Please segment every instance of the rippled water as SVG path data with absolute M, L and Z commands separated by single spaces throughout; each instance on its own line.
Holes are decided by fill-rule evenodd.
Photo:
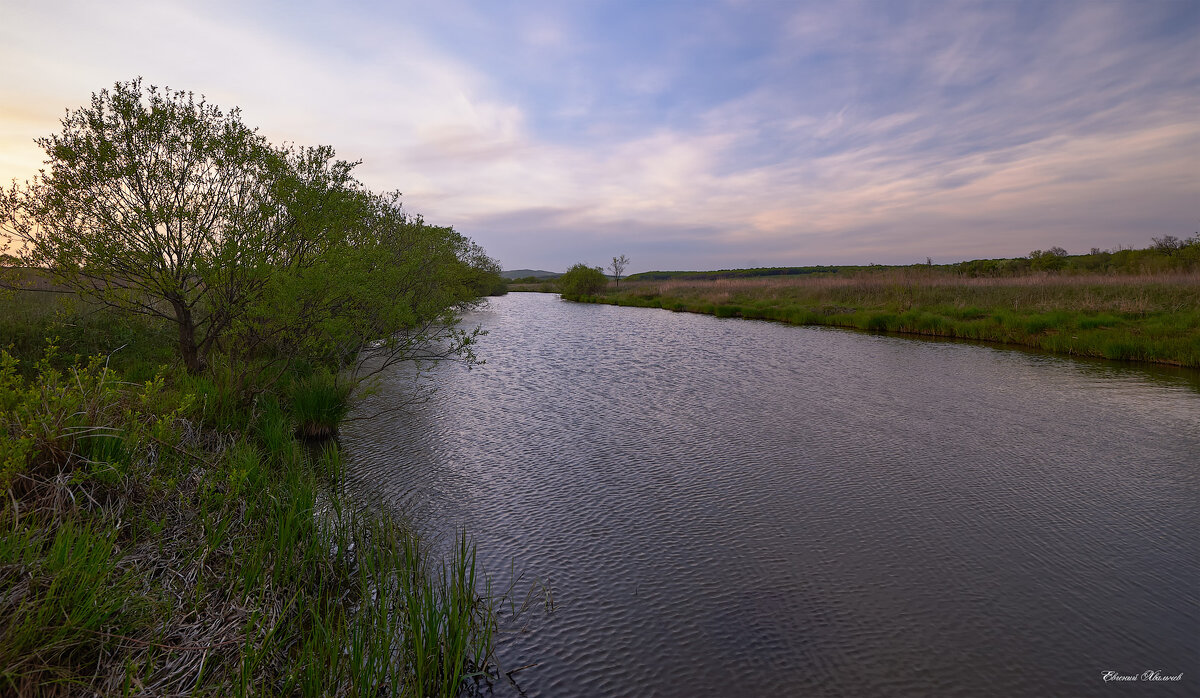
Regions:
M 504 636 L 499 658 L 515 680 L 529 696 L 1142 696 L 1200 696 L 1200 380 L 1196 373 L 1073 360 L 1004 348 L 567 302 L 547 294 L 509 294 L 467 318 L 490 331 L 479 346 L 486 365 L 470 371 L 449 364 L 436 370 L 440 391 L 424 406 L 345 426 L 343 438 L 353 486 L 382 505 L 407 511 L 428 531 L 447 532 L 464 525 L 475 535 L 484 565 L 503 580 L 511 567 L 551 588 L 554 609 L 532 608 Z M 399 370 L 362 411 L 402 401 L 411 384 Z M 1141 673 L 1183 674 L 1182 683 L 1104 683 L 1102 672 Z M 502 679 L 495 693 L 518 696 L 516 686 Z

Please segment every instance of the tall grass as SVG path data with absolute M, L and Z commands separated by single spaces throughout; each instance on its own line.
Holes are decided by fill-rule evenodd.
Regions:
M 0 288 L 0 348 L 7 348 L 16 356 L 30 357 L 39 356 L 47 338 L 54 338 L 60 352 L 53 359 L 57 368 L 63 369 L 96 354 L 111 355 L 111 363 L 129 379 L 144 380 L 153 377 L 161 365 L 173 362 L 172 343 L 174 339 L 166 326 L 139 316 L 117 314 L 77 296 L 44 290 L 36 291 L 14 291 Z
M 6 516 L 7 531 L 0 539 L 0 587 L 5 593 L 7 619 L 0 622 L 3 634 L 0 644 L 0 692 L 38 693 L 42 687 L 75 681 L 77 669 L 103 660 L 113 643 L 105 629 L 118 625 L 145 622 L 147 608 L 130 574 L 117 568 L 115 529 L 69 518 L 55 529 L 33 525 L 36 519 L 24 522 Z M 12 596 L 20 597 L 20 604 L 11 603 Z
M 1059 353 L 1200 367 L 1200 275 L 1194 272 L 1156 275 L 1041 275 L 999 278 L 968 278 L 911 267 L 824 277 L 780 277 L 626 282 L 622 289 L 597 298 L 599 302 L 803 324 L 829 325 L 861 329 L 1002 342 L 1037 347 Z
M 219 371 L 200 379 L 168 371 L 147 382 L 129 382 L 101 358 L 60 370 L 53 350 L 28 368 L 7 352 L 0 354 L 0 452 L 7 480 L 0 506 L 0 695 L 454 695 L 490 662 L 495 621 L 485 578 L 476 566 L 473 547 L 464 534 L 450 556 L 436 557 L 402 521 L 390 515 L 362 510 L 343 492 L 341 455 L 333 441 L 317 452 L 296 442 L 291 403 L 264 392 L 249 407 L 216 399 L 228 390 Z
M 288 391 L 292 412 L 297 422 L 296 430 L 299 437 L 310 439 L 325 439 L 337 434 L 337 426 L 346 415 L 350 407 L 351 385 L 338 379 L 337 375 L 330 371 L 322 368 L 294 379 Z

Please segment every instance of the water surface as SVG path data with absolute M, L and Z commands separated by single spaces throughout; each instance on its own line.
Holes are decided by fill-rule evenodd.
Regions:
M 475 535 L 484 565 L 504 580 L 511 566 L 550 588 L 555 610 L 532 609 L 507 631 L 498 652 L 504 670 L 537 664 L 512 676 L 529 696 L 1083 696 L 1200 695 L 1200 380 L 1195 372 L 1070 359 L 993 346 L 931 341 L 642 309 L 567 303 L 550 294 L 509 294 L 467 318 L 490 332 L 480 343 L 481 367 L 440 366 L 433 374 L 441 389 L 424 405 L 345 426 L 343 438 L 352 485 L 373 502 L 409 513 L 426 531 L 448 533 L 463 525 Z M 407 372 L 399 369 L 361 412 L 402 401 L 412 388 Z M 1138 673 L 1184 674 L 1182 683 L 1104 683 L 1103 672 Z M 497 695 L 519 695 L 517 686 L 501 680 Z

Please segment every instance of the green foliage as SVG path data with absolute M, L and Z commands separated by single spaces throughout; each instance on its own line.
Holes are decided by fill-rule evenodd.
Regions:
M 591 267 L 580 263 L 574 265 L 565 273 L 556 279 L 556 284 L 563 297 L 573 300 L 589 296 L 594 296 L 600 293 L 607 287 L 608 279 L 599 267 Z
M 99 476 L 110 484 L 124 477 L 136 454 L 145 451 L 154 442 L 168 438 L 174 427 L 174 421 L 191 406 L 190 396 L 180 396 L 167 406 L 160 401 L 161 378 L 138 385 L 122 382 L 108 367 L 105 357 L 93 357 L 88 363 L 63 371 L 52 366 L 57 347 L 50 343 L 36 366 L 34 378 L 26 379 L 17 371 L 19 361 L 0 349 L 0 437 L 0 487 L 24 490 L 37 487 L 47 478 L 78 471 L 76 477 Z
M 497 296 L 506 294 L 508 282 L 502 275 L 502 268 L 499 261 L 487 255 L 484 249 L 477 244 L 463 238 L 460 244 L 458 255 L 464 285 L 473 296 Z
M 1092 248 L 1088 254 L 1070 255 L 1060 247 L 1052 247 L 1048 250 L 1034 250 L 1027 258 L 964 261 L 949 267 L 961 275 L 973 277 L 993 277 L 1018 276 L 1033 271 L 1072 274 L 1098 273 L 1140 275 L 1200 270 L 1200 232 L 1186 239 L 1170 235 L 1152 238 L 1152 244 L 1145 249 L 1128 249 L 1106 250 Z
M 341 457 L 332 441 L 317 456 L 296 442 L 294 433 L 334 430 L 359 379 L 398 360 L 475 359 L 471 348 L 481 333 L 458 330 L 458 315 L 484 293 L 503 292 L 499 264 L 466 237 L 403 211 L 397 195 L 366 192 L 329 148 L 275 148 L 242 123 L 236 110 L 225 113 L 188 93 L 145 88 L 135 80 L 94 95 L 90 106 L 69 113 L 60 134 L 40 141 L 49 159 L 47 174 L 0 194 L 0 234 L 21 242 L 20 258 L 4 256 L 4 281 L 39 289 L 0 296 L 0 434 L 0 655 L 0 694 L 156 694 L 457 695 L 466 675 L 488 665 L 495 622 L 465 537 L 447 559 L 437 561 L 395 518 L 362 514 L 340 489 Z
M 173 329 L 180 359 L 191 374 L 201 373 L 214 353 L 222 353 L 244 388 L 246 373 L 259 371 L 254 362 L 304 359 L 336 368 L 372 360 L 377 367 L 412 358 L 470 357 L 473 334 L 456 331 L 457 312 L 482 294 L 505 292 L 498 262 L 451 228 L 430 225 L 402 210 L 398 193 L 379 195 L 365 190 L 351 174 L 356 164 L 335 159 L 332 147 L 275 147 L 243 123 L 237 109 L 225 112 L 190 93 L 147 87 L 137 79 L 94 94 L 90 105 L 67 114 L 61 133 L 39 140 L 50 165 L 43 175 L 0 195 L 0 230 L 20 243 L 20 263 L 45 270 L 55 284 L 126 313 L 142 314 Z
M 381 195 L 359 192 L 355 196 L 355 223 L 338 242 L 329 244 L 308 266 L 272 276 L 264 286 L 260 304 L 237 329 L 243 349 L 255 351 L 258 357 L 285 357 L 335 369 L 370 364 L 376 372 L 399 360 L 456 358 L 472 362 L 471 347 L 479 333 L 458 331 L 458 312 L 474 302 L 500 266 L 485 256 L 479 247 L 448 227 L 433 226 L 403 210 L 397 194 Z
M 1028 255 L 1031 261 L 1030 265 L 1033 270 L 1042 271 L 1057 271 L 1065 268 L 1068 254 L 1065 249 L 1055 246 L 1047 250 L 1034 250 Z

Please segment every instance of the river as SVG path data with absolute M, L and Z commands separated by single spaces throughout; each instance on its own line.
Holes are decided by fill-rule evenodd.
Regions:
M 478 345 L 483 366 L 440 365 L 431 377 L 440 388 L 423 404 L 344 426 L 342 439 L 351 486 L 372 502 L 407 513 L 426 532 L 447 535 L 463 525 L 476 537 L 481 563 L 503 583 L 516 569 L 518 605 L 529 586 L 550 592 L 507 626 L 497 651 L 502 671 L 521 669 L 495 685 L 496 695 L 563 696 L 1200 696 L 1200 372 L 1056 357 L 1027 350 L 562 301 L 556 295 L 518 293 L 496 298 L 465 320 L 490 332 Z M 403 368 L 392 373 L 359 413 L 395 404 L 412 394 L 411 375 Z M 1151 671 L 1180 681 L 1149 681 Z

